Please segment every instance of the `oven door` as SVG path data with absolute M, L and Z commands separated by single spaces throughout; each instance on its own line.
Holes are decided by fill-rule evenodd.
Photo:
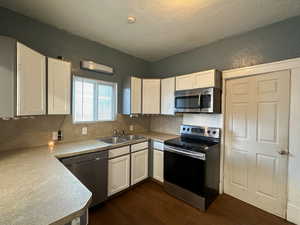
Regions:
M 203 154 L 199 157 L 190 153 L 185 152 L 170 146 L 165 146 L 164 157 L 164 180 L 199 195 L 203 195 L 205 190 L 205 154 Z

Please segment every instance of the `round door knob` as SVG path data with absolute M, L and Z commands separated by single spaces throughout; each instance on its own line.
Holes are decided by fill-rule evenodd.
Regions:
M 277 152 L 281 155 L 288 155 L 289 153 L 290 152 L 283 150 L 281 150 Z

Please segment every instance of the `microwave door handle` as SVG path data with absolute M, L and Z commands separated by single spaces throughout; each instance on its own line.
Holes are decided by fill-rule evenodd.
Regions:
M 201 107 L 201 94 L 202 96 L 201 92 L 198 97 L 198 103 L 200 109 Z

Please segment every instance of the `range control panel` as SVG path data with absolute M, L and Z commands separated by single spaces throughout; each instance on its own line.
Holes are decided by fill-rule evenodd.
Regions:
M 180 130 L 180 134 L 189 135 L 194 135 L 206 137 L 216 138 L 220 138 L 220 128 L 205 127 L 197 126 L 186 125 L 182 125 Z

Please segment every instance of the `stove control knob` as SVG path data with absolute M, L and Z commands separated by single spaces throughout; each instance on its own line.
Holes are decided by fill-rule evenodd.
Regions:
M 191 130 L 189 129 L 191 128 L 187 128 L 187 131 Z
M 212 132 L 214 136 L 217 132 L 215 131 L 214 131 Z
M 206 132 L 209 134 L 212 132 L 209 130 Z

